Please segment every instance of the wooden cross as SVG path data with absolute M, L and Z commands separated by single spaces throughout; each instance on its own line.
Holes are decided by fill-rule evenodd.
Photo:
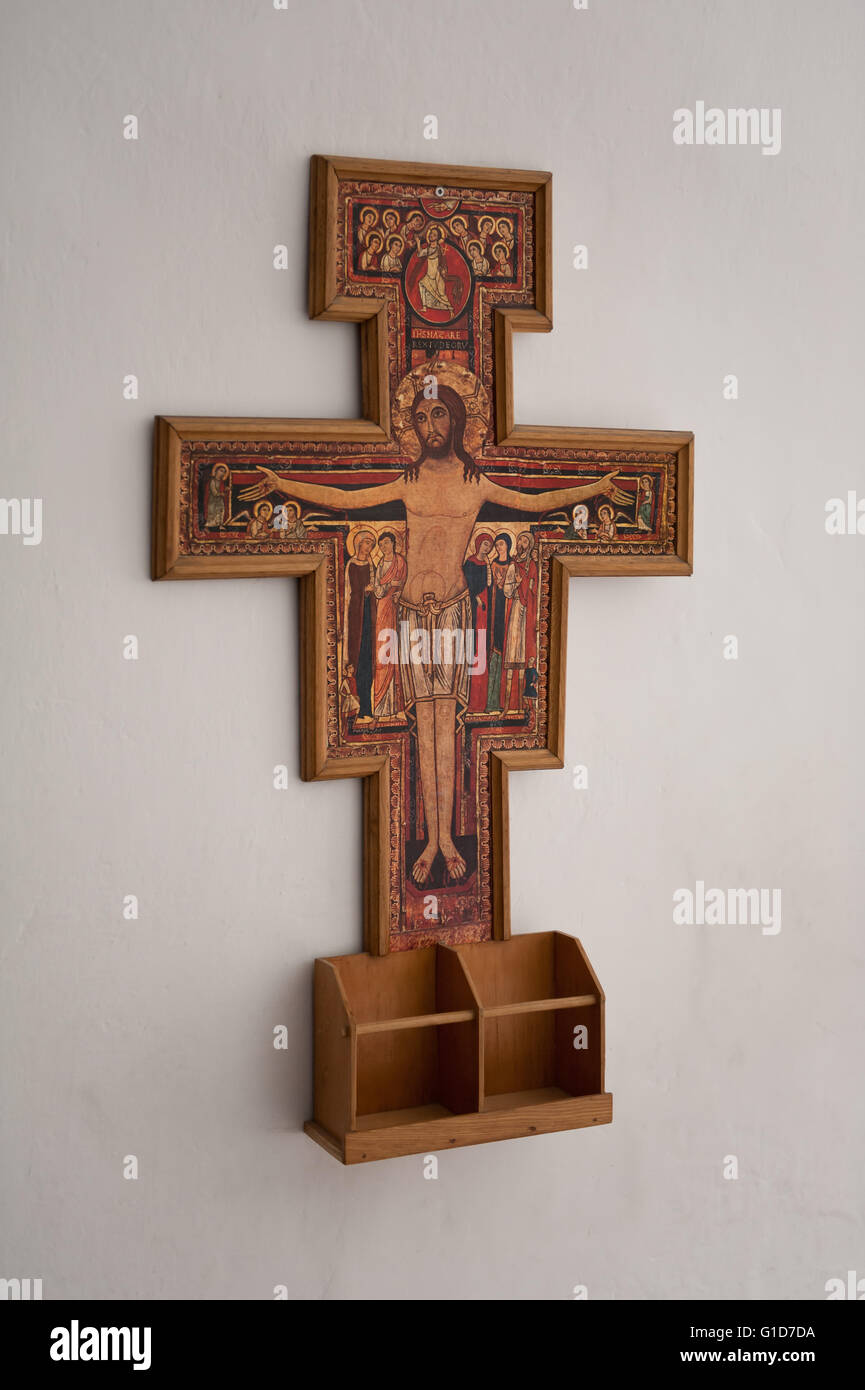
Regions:
M 303 778 L 364 777 L 366 951 L 371 955 L 509 939 L 508 771 L 563 766 L 567 600 L 569 575 L 682 575 L 691 573 L 693 437 L 690 433 L 514 425 L 512 390 L 512 333 L 552 328 L 551 174 L 315 157 L 310 167 L 309 317 L 361 323 L 362 419 L 159 418 L 156 423 L 152 575 L 159 579 L 292 575 L 301 577 L 302 772 Z

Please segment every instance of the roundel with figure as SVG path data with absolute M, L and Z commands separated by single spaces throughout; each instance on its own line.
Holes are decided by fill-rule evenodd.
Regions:
M 472 272 L 463 254 L 446 236 L 443 228 L 437 224 L 429 226 L 422 241 L 418 241 L 406 264 L 404 280 L 406 297 L 413 310 L 423 319 L 431 323 L 445 324 L 457 319 L 464 311 L 470 298 L 472 283 Z

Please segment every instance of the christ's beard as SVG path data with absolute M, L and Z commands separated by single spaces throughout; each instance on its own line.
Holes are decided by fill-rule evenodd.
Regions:
M 435 435 L 424 444 L 423 453 L 423 458 L 442 458 L 447 457 L 450 451 L 451 439 L 444 439 L 439 435 Z

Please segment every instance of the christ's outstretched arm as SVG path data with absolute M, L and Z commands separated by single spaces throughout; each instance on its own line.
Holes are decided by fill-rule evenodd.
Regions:
M 241 491 L 239 495 L 241 501 L 255 501 L 275 492 L 300 501 L 313 502 L 331 510 L 361 509 L 400 499 L 404 496 L 404 480 L 402 476 L 391 482 L 364 488 L 348 489 L 326 484 L 314 484 L 291 480 L 279 475 L 271 469 L 259 465 L 259 472 L 264 475 L 261 481 Z
M 502 486 L 487 478 L 481 481 L 481 490 L 484 500 L 522 511 L 539 514 L 557 507 L 569 506 L 599 495 L 607 496 L 620 503 L 632 501 L 632 496 L 616 486 L 613 481 L 618 474 L 616 470 L 605 475 L 596 482 L 571 487 L 531 493 Z

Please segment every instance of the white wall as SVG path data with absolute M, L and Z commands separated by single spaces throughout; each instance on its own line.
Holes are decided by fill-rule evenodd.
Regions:
M 3 798 L 1 1276 L 42 1277 L 45 1297 L 267 1299 L 279 1282 L 296 1298 L 568 1298 L 578 1282 L 595 1298 L 823 1298 L 826 1279 L 865 1267 L 862 1218 L 862 616 L 865 539 L 825 534 L 825 500 L 865 486 L 861 444 L 864 8 L 855 0 L 703 0 L 473 3 L 322 0 L 276 12 L 270 0 L 5 1 L 2 45 L 5 316 L 2 495 L 44 499 L 42 545 L 1 535 Z M 572 581 L 566 770 L 512 778 L 513 929 L 563 928 L 582 937 L 607 992 L 612 1127 L 447 1152 L 437 1182 L 424 1181 L 420 1156 L 345 1170 L 301 1133 L 311 1109 L 311 959 L 360 948 L 360 784 L 301 784 L 298 774 L 297 611 L 292 582 L 152 584 L 149 579 L 150 431 L 154 414 L 341 415 L 357 410 L 357 330 L 305 319 L 307 171 L 311 152 L 553 170 L 556 331 L 516 343 L 516 415 L 521 421 L 689 429 L 696 431 L 696 575 L 690 579 Z M 782 151 L 674 146 L 672 112 L 696 103 L 782 108 Z M 783 889 L 783 928 L 673 926 L 672 893 L 695 883 Z M 590 790 L 574 791 L 570 767 L 588 764 Z M 287 274 L 270 264 L 276 242 L 292 250 Z M 589 271 L 571 269 L 575 242 L 589 245 Z M 291 788 L 274 792 L 270 771 L 286 761 Z M 139 141 L 120 138 L 125 114 L 140 117 Z M 724 374 L 739 375 L 740 399 L 722 399 Z M 124 374 L 139 375 L 139 400 L 122 399 Z M 140 660 L 122 660 L 124 635 L 138 635 Z M 724 635 L 739 636 L 739 661 L 722 659 Z M 270 1046 L 277 1023 L 289 1025 L 289 1051 Z M 139 895 L 139 921 L 123 920 L 121 901 Z M 439 116 L 438 142 L 421 138 L 428 113 Z M 739 1181 L 722 1179 L 727 1154 L 739 1156 Z M 138 1155 L 139 1181 L 123 1180 L 126 1154 Z

